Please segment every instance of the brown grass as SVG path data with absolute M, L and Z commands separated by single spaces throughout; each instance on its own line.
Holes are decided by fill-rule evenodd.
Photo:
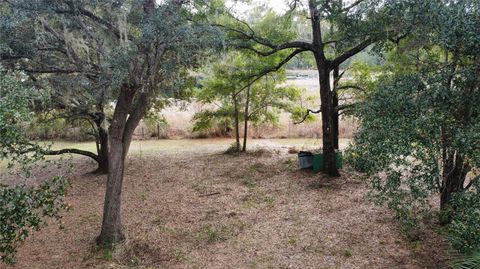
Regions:
M 67 200 L 74 208 L 64 216 L 65 229 L 59 229 L 57 225 L 51 225 L 33 235 L 19 250 L 17 268 L 271 268 L 433 268 L 445 250 L 438 247 L 443 240 L 435 233 L 431 233 L 428 240 L 421 243 L 411 243 L 402 234 L 396 221 L 388 210 L 374 206 L 365 199 L 366 188 L 358 175 L 344 170 L 342 178 L 334 179 L 298 170 L 295 157 L 287 153 L 288 147 L 271 148 L 237 156 L 221 154 L 225 146 L 210 147 L 207 153 L 186 151 L 164 152 L 159 149 L 146 155 L 133 154 L 128 160 L 123 193 L 123 225 L 128 239 L 112 253 L 96 249 L 94 241 L 100 230 L 104 193 L 105 177 L 84 173 L 94 169 L 94 164 L 85 159 L 76 159 L 76 168 Z

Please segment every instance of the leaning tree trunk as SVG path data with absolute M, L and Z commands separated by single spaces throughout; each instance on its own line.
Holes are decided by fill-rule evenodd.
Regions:
M 247 143 L 248 131 L 249 110 L 250 94 L 250 87 L 248 87 L 247 90 L 246 95 L 246 99 L 244 121 L 244 134 L 243 147 L 242 151 L 245 152 L 246 152 Z
M 333 126 L 333 117 L 335 108 L 333 107 L 332 96 L 332 92 L 330 86 L 330 80 L 329 76 L 330 70 L 327 63 L 319 56 L 316 55 L 317 67 L 319 74 L 322 119 L 323 146 L 324 164 L 324 170 L 329 176 L 336 177 L 340 176 L 336 163 L 335 148 L 335 134 Z

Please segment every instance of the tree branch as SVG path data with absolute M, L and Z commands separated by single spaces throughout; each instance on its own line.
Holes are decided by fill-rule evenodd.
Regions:
M 76 154 L 89 157 L 93 159 L 97 162 L 99 162 L 99 156 L 91 152 L 72 148 L 73 149 L 69 149 L 53 150 L 43 152 L 44 155 L 53 155 L 72 154 Z
M 112 24 L 106 20 L 98 16 L 87 10 L 82 7 L 79 7 L 78 10 L 80 13 L 81 14 L 104 26 L 110 31 L 118 38 L 121 38 L 120 30 L 118 29 Z
M 81 70 L 73 69 L 64 69 L 53 67 L 49 68 L 41 69 L 20 69 L 23 71 L 29 73 L 57 73 L 66 74 L 79 73 L 83 72 Z
M 478 176 L 470 180 L 469 184 L 463 189 L 466 190 L 467 190 L 471 188 L 474 184 L 480 180 L 480 176 Z
M 356 46 L 352 48 L 336 58 L 332 61 L 331 62 L 331 67 L 333 68 L 337 67 L 342 63 L 351 57 L 355 55 L 363 50 L 367 47 L 375 42 L 376 41 L 372 38 L 370 37 L 365 40 Z
M 310 109 L 307 109 L 307 112 L 304 116 L 302 120 L 298 122 L 294 122 L 295 125 L 300 124 L 306 121 L 306 120 L 310 114 L 310 113 L 317 114 L 321 113 L 321 108 L 315 111 Z
M 356 1 L 350 5 L 342 9 L 343 12 L 348 11 L 358 5 L 365 1 L 366 0 L 358 0 Z
M 244 91 L 244 90 L 252 85 L 261 78 L 269 73 L 278 71 L 284 65 L 288 62 L 294 57 L 300 53 L 301 53 L 307 50 L 304 49 L 297 49 L 294 51 L 277 65 L 271 68 L 268 68 L 257 74 L 252 76 L 253 80 L 248 83 L 242 88 L 237 92 L 233 95 L 237 95 Z
M 271 49 L 271 51 L 263 52 L 256 50 L 250 46 L 238 46 L 239 48 L 248 49 L 252 50 L 261 55 L 266 56 L 271 55 L 279 51 L 286 49 L 295 48 L 307 50 L 314 50 L 311 44 L 306 42 L 300 41 L 287 42 L 283 44 L 274 44 L 267 40 L 257 36 L 255 34 L 252 29 L 252 33 L 247 33 L 241 30 L 235 28 L 220 24 L 213 24 L 212 26 L 220 27 L 232 32 L 236 33 L 240 35 L 245 39 L 251 40 L 258 44 L 265 46 Z
M 238 46 L 238 48 L 251 50 L 252 51 L 261 56 L 269 56 L 278 52 L 282 50 L 295 48 L 298 49 L 302 49 L 305 51 L 313 51 L 313 49 L 312 45 L 306 42 L 300 41 L 296 41 L 292 42 L 288 42 L 283 44 L 278 45 L 274 45 L 268 46 L 272 49 L 269 51 L 261 51 L 254 48 L 250 46 L 241 46 L 243 45 Z

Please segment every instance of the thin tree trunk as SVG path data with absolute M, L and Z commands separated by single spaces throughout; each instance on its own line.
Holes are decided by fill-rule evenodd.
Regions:
M 451 200 L 454 193 L 458 192 L 463 191 L 464 186 L 467 174 L 469 170 L 469 166 L 466 162 L 463 156 L 457 153 L 450 151 L 445 155 L 443 155 L 447 157 L 442 161 L 444 162 L 443 169 L 443 178 L 440 201 L 440 205 L 442 210 L 447 210 L 451 205 Z
M 96 172 L 103 174 L 107 174 L 109 170 L 108 155 L 109 150 L 108 143 L 108 131 L 106 130 L 101 126 L 98 129 L 99 143 L 100 149 L 99 147 L 98 154 L 98 167 Z
M 105 127 L 105 121 L 106 119 L 104 111 L 105 95 L 105 89 L 99 97 L 96 106 L 96 112 L 94 118 L 94 122 L 96 126 L 96 129 L 98 133 L 97 138 L 97 144 L 98 166 L 96 172 L 102 174 L 107 174 L 109 165 L 108 160 L 108 154 L 109 150 L 108 143 L 109 145 L 108 135 L 108 131 Z
M 244 134 L 243 147 L 242 151 L 245 152 L 246 152 L 247 143 L 248 131 L 249 110 L 250 94 L 250 87 L 247 88 L 246 97 L 245 113 L 244 120 Z
M 333 109 L 334 109 L 333 116 L 334 147 L 337 151 L 339 148 L 339 116 L 338 105 L 339 105 L 337 88 L 338 84 L 339 74 L 339 66 L 335 67 L 333 71 L 334 87 L 332 94 Z
M 235 95 L 233 96 L 234 110 L 234 121 L 235 127 L 236 145 L 236 152 L 240 152 L 240 144 L 239 125 L 239 114 L 238 107 L 237 96 Z

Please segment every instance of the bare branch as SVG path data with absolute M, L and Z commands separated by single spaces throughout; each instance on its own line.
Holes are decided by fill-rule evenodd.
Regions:
M 305 42 L 299 41 L 296 41 L 292 42 L 288 42 L 283 44 L 268 46 L 272 49 L 269 51 L 261 51 L 254 48 L 250 46 L 238 46 L 238 48 L 247 49 L 252 51 L 261 56 L 269 56 L 283 50 L 288 49 L 298 48 L 299 49 L 303 49 L 306 51 L 313 51 L 313 46 L 310 44 Z
M 463 189 L 466 190 L 467 190 L 471 188 L 474 184 L 480 180 L 480 176 L 478 176 L 470 180 L 469 184 Z
M 44 155 L 53 155 L 72 154 L 76 154 L 92 158 L 93 159 L 98 162 L 99 162 L 99 156 L 91 152 L 77 149 L 62 149 L 60 150 L 52 150 L 43 152 Z
M 295 48 L 307 50 L 313 50 L 313 46 L 309 43 L 301 41 L 288 42 L 281 44 L 274 44 L 267 40 L 260 37 L 256 36 L 254 32 L 250 33 L 247 33 L 241 30 L 231 27 L 225 25 L 217 24 L 212 25 L 223 28 L 228 31 L 233 32 L 239 34 L 242 38 L 253 41 L 258 44 L 265 46 L 271 49 L 271 50 L 267 52 L 263 52 L 255 49 L 249 46 L 242 45 L 238 46 L 239 48 L 248 49 L 252 50 L 260 55 L 265 56 L 271 55 L 281 50 Z
M 347 11 L 347 12 L 356 6 L 360 4 L 366 0 L 358 0 L 356 1 L 350 5 L 342 9 L 343 12 Z
M 276 72 L 292 59 L 292 58 L 301 53 L 307 50 L 304 49 L 297 49 L 294 51 L 288 56 L 278 64 L 276 66 L 269 68 L 266 69 L 257 74 L 252 76 L 253 79 L 249 82 L 247 84 L 234 94 L 235 96 L 239 94 L 252 85 L 261 78 L 266 75 L 272 72 Z
M 347 69 L 344 69 L 346 70 L 342 70 L 344 71 L 338 75 L 339 76 L 335 78 L 333 84 L 334 86 L 335 84 L 333 91 L 336 92 L 338 88 L 338 83 L 341 79 L 345 73 Z
M 314 114 L 318 114 L 321 113 L 321 108 L 315 111 L 310 109 L 307 109 L 307 112 L 304 116 L 302 120 L 298 122 L 294 122 L 295 126 L 296 124 L 300 124 L 304 122 L 305 122 L 310 114 L 310 113 Z
M 356 46 L 352 48 L 336 58 L 332 61 L 331 62 L 331 67 L 333 68 L 337 67 L 342 63 L 351 57 L 355 55 L 363 50 L 376 41 L 372 38 L 370 37 L 365 40 Z

